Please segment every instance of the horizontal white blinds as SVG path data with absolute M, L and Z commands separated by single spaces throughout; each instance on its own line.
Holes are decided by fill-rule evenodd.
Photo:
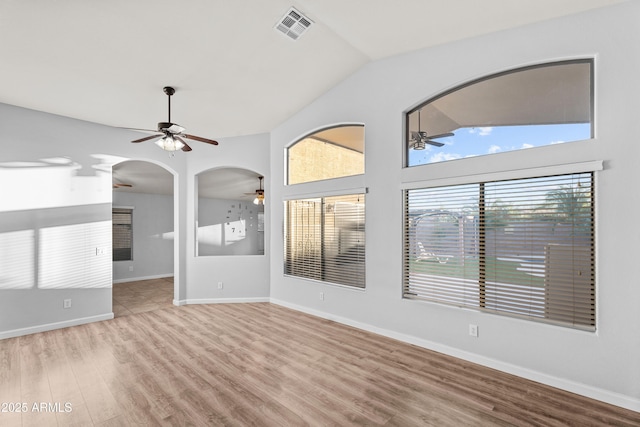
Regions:
M 113 208 L 112 213 L 112 235 L 113 261 L 132 260 L 132 209 L 120 208 Z
M 284 274 L 339 284 L 364 288 L 365 284 L 365 194 L 350 195 L 286 201 Z
M 409 190 L 405 191 L 404 294 L 405 298 L 422 299 L 461 306 L 478 308 L 497 313 L 520 316 L 587 329 L 595 329 L 593 173 L 572 174 Z

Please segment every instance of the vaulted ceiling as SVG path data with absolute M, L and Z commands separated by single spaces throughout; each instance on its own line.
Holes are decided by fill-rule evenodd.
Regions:
M 113 126 L 154 129 L 157 122 L 166 120 L 166 97 L 162 91 L 163 86 L 172 85 L 178 90 L 172 100 L 172 120 L 186 127 L 193 134 L 215 138 L 268 132 L 337 83 L 370 61 L 414 50 L 617 3 L 622 0 L 398 0 L 265 0 L 245 1 L 201 0 L 113 0 L 107 1 L 61 0 L 41 1 L 1 0 L 0 5 L 0 78 L 0 102 Z M 279 20 L 293 6 L 313 21 L 307 32 L 295 41 L 274 29 Z

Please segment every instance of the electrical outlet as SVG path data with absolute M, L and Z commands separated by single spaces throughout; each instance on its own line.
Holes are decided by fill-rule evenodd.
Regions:
M 106 254 L 106 248 L 104 247 L 97 247 L 96 250 L 96 256 L 102 255 Z
M 133 266 L 129 266 L 129 271 L 132 272 L 134 271 L 134 267 Z
M 324 301 L 324 292 L 320 292 L 319 295 L 320 300 L 323 301 Z
M 68 309 L 71 308 L 72 304 L 72 300 L 70 299 L 64 299 L 63 302 L 63 307 L 64 309 Z
M 469 335 L 474 337 L 478 337 L 479 331 L 479 329 L 477 325 L 469 324 Z
M 222 290 L 223 288 L 223 282 L 221 281 L 220 280 L 217 284 L 217 286 L 218 290 Z

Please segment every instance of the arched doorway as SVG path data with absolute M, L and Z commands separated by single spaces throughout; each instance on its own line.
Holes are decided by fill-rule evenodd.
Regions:
M 139 160 L 128 160 L 112 166 L 113 194 L 112 204 L 113 214 L 113 297 L 112 306 L 115 317 L 168 307 L 172 305 L 177 284 L 174 280 L 174 262 L 176 249 L 175 236 L 174 175 L 167 168 L 154 162 Z

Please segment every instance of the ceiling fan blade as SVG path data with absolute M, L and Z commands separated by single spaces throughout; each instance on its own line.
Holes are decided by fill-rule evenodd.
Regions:
M 145 129 L 139 128 L 121 127 L 115 127 L 118 129 L 131 130 L 135 131 L 150 132 L 156 133 L 159 131 L 156 129 Z
M 436 139 L 445 137 L 449 137 L 454 136 L 454 133 L 448 132 L 450 133 L 446 133 L 430 136 L 428 136 L 428 139 Z
M 439 142 L 428 139 L 425 142 L 429 144 L 437 147 L 441 147 L 445 145 L 444 143 Z
M 140 143 L 151 139 L 158 138 L 164 135 L 161 134 L 159 135 L 153 135 L 139 139 L 131 141 L 133 143 Z
M 176 135 L 174 135 L 174 138 L 181 142 L 181 143 L 185 145 L 181 148 L 182 151 L 187 152 L 192 151 L 192 148 L 181 138 Z
M 214 145 L 218 145 L 218 143 L 217 141 L 193 135 L 183 134 L 184 137 L 190 139 Z
M 115 183 L 113 184 L 114 188 L 127 187 L 132 187 L 132 185 L 131 184 Z

